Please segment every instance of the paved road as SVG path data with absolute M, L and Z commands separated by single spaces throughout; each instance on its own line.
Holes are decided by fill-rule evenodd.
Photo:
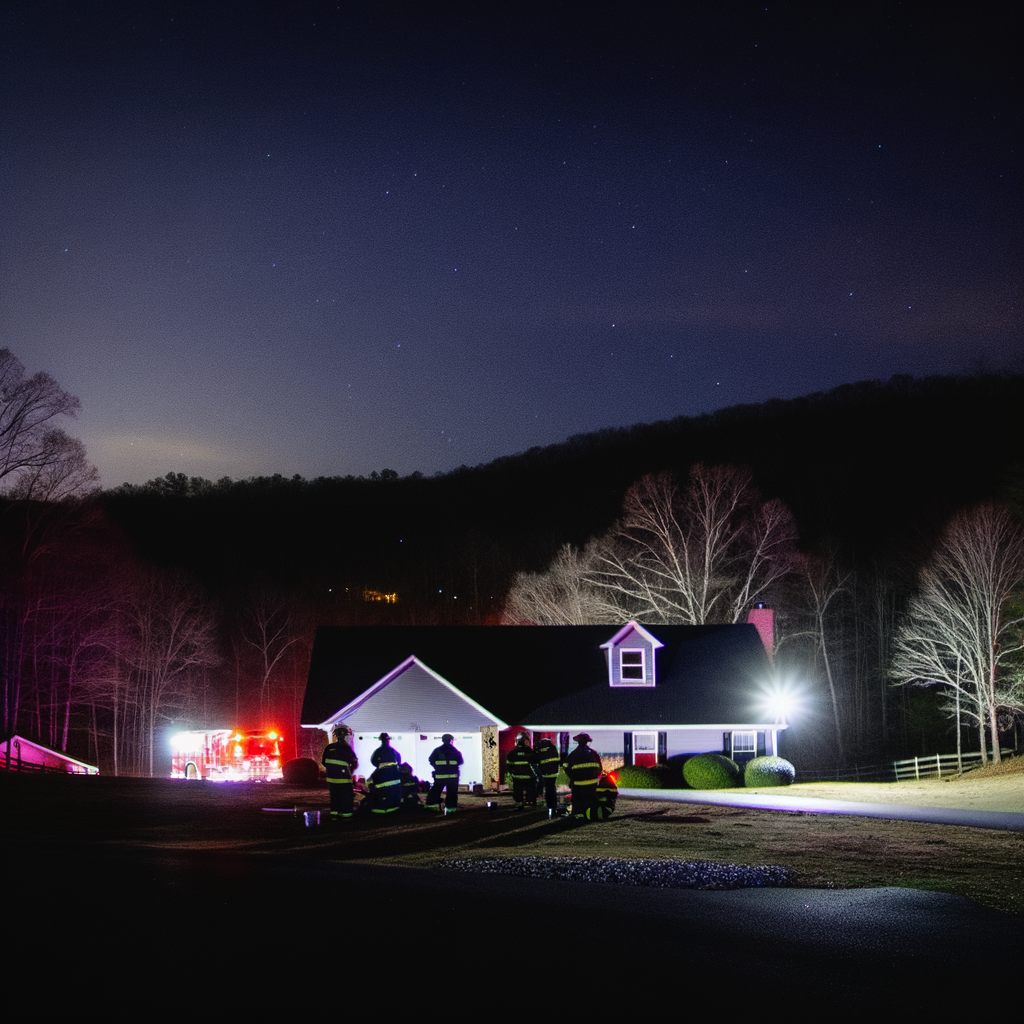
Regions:
M 75 848 L 7 845 L 0 856 L 6 878 L 32 894 L 17 922 L 10 921 L 5 960 L 11 987 L 35 970 L 54 971 L 81 996 L 142 984 L 150 999 L 217 994 L 229 1003 L 233 1020 L 279 996 L 321 1018 L 337 1005 L 358 1006 L 362 995 L 377 1007 L 454 1007 L 474 998 L 490 1020 L 503 1020 L 521 1010 L 520 996 L 565 1013 L 641 998 L 651 1009 L 667 996 L 681 1012 L 708 1002 L 733 1006 L 737 999 L 769 1000 L 776 1009 L 848 1007 L 913 1011 L 948 1008 L 963 979 L 1014 978 L 1024 952 L 1024 921 L 954 896 L 906 889 L 683 891 L 378 866 L 224 851 Z M 949 972 L 950 949 L 956 949 L 956 973 Z
M 999 830 L 1024 831 L 1024 813 L 912 806 L 789 796 L 782 793 L 775 795 L 713 791 L 620 789 L 621 794 L 632 798 L 711 805 L 739 806 L 770 810 L 880 818 L 966 826 Z

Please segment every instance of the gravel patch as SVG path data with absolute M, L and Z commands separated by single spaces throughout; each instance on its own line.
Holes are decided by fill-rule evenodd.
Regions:
M 780 865 L 740 865 L 703 861 L 639 860 L 591 857 L 556 857 L 522 856 L 470 859 L 449 859 L 438 865 L 442 870 L 503 874 L 516 876 L 682 889 L 725 890 L 753 887 L 778 887 L 794 885 L 796 872 Z

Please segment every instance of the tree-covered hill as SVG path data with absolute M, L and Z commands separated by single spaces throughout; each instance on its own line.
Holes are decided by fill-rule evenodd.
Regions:
M 1000 494 L 1020 457 L 1020 409 L 1024 408 L 1024 377 L 976 376 L 863 382 L 792 400 L 734 407 L 710 414 L 576 436 L 565 442 L 437 476 L 374 474 L 374 478 L 260 478 L 212 483 L 173 474 L 141 486 L 123 486 L 102 496 L 105 508 L 148 560 L 189 568 L 216 594 L 258 582 L 310 598 L 326 615 L 341 602 L 363 604 L 363 589 L 399 594 L 390 615 L 476 621 L 497 612 L 510 579 L 518 570 L 543 568 L 562 543 L 580 544 L 606 530 L 617 517 L 625 489 L 646 473 L 670 468 L 682 478 L 694 462 L 745 464 L 766 497 L 778 497 L 793 511 L 804 546 L 832 545 L 859 557 L 923 559 L 942 524 L 959 508 Z

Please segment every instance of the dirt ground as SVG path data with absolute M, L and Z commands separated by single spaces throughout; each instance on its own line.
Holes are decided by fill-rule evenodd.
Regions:
M 419 814 L 306 827 L 304 811 L 327 808 L 327 789 L 301 790 L 276 784 L 240 785 L 97 777 L 0 777 L 0 811 L 4 819 L 8 854 L 27 855 L 33 845 L 58 843 L 141 848 L 227 849 L 255 854 L 432 868 L 449 858 L 530 855 L 706 860 L 742 864 L 778 864 L 794 869 L 801 886 L 820 888 L 902 886 L 959 894 L 1004 911 L 1024 914 L 1024 833 L 853 817 L 621 799 L 616 816 L 607 822 L 580 826 L 547 819 L 543 812 L 514 813 L 509 796 L 499 796 L 497 808 L 487 809 L 483 798 L 462 797 L 459 814 L 444 818 Z M 1024 772 L 946 782 L 793 786 L 787 792 L 869 800 L 1019 810 Z

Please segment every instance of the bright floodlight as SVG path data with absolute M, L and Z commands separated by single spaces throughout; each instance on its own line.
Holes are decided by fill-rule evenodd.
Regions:
M 788 720 L 793 704 L 792 700 L 785 694 L 780 693 L 772 696 L 768 702 L 768 710 L 775 720 L 780 720 L 784 721 Z
M 781 724 L 787 724 L 791 717 L 799 712 L 801 702 L 799 688 L 790 684 L 776 682 L 770 686 L 766 686 L 762 692 L 761 705 L 765 713 L 775 722 Z

